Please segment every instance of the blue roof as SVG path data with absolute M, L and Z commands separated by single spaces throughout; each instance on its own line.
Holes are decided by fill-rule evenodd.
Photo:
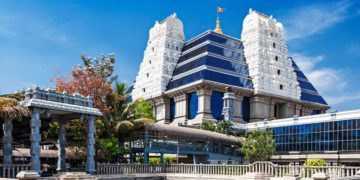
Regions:
M 193 39 L 188 41 L 183 48 L 181 57 L 178 62 L 177 66 L 174 70 L 172 79 L 168 85 L 167 90 L 169 90 L 180 87 L 198 80 L 206 80 L 224 84 L 231 86 L 236 86 L 244 88 L 252 89 L 253 87 L 249 74 L 248 69 L 243 52 L 243 43 L 238 39 L 233 38 L 210 31 L 204 33 Z
M 250 77 L 248 67 L 243 51 L 243 43 L 238 39 L 234 38 L 211 31 L 207 31 L 192 39 L 186 42 L 182 50 L 182 54 L 175 69 L 174 69 L 172 78 L 167 87 L 167 90 L 170 90 L 181 87 L 196 81 L 202 80 L 211 81 L 216 83 L 220 83 L 224 85 L 233 86 L 250 89 L 253 89 L 253 84 Z M 301 100 L 320 104 L 327 105 L 326 101 L 321 97 L 316 89 L 292 59 L 292 64 L 294 68 L 301 91 Z
M 320 96 L 318 92 L 312 84 L 300 69 L 296 64 L 292 58 L 292 64 L 294 69 L 297 76 L 297 80 L 301 89 L 301 100 L 310 102 L 317 103 L 325 105 L 328 105 L 321 95 Z

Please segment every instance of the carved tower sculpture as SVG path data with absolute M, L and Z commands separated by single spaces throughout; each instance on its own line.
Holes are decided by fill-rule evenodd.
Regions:
M 166 87 L 171 78 L 174 69 L 180 56 L 181 52 L 184 42 L 184 38 L 183 25 L 180 19 L 178 19 L 175 13 L 160 22 L 160 23 L 156 21 L 154 27 L 151 28 L 149 34 L 149 39 L 144 54 L 143 60 L 140 67 L 134 86 L 132 93 L 133 100 L 140 98 L 149 99 L 155 98 L 161 96 L 166 89 Z
M 245 57 L 249 66 L 249 73 L 252 79 L 254 86 L 255 94 L 259 93 L 268 94 L 273 94 L 284 97 L 294 99 L 300 99 L 301 90 L 297 81 L 291 59 L 289 58 L 288 51 L 284 38 L 283 25 L 271 16 L 268 16 L 250 9 L 248 15 L 244 18 L 243 27 L 241 38 L 244 44 Z

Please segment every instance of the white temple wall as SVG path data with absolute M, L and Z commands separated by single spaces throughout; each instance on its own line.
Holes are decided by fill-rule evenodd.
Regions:
M 291 60 L 288 55 L 287 48 L 284 38 L 283 28 L 282 24 L 278 22 L 273 18 L 254 11 L 250 10 L 248 15 L 245 18 L 243 24 L 243 29 L 241 37 L 244 44 L 244 50 L 246 59 L 249 66 L 249 74 L 252 78 L 253 81 L 255 94 L 267 93 L 294 99 L 300 99 L 300 88 L 296 78 L 296 75 L 292 66 Z
M 166 89 L 166 87 L 171 78 L 174 69 L 181 54 L 181 52 L 184 42 L 183 24 L 176 16 L 176 14 L 173 14 L 161 22 L 155 22 L 155 26 L 150 29 L 148 43 L 144 53 L 144 57 L 142 62 L 135 82 L 133 91 L 132 92 L 132 96 L 134 100 L 141 98 L 148 99 L 155 98 L 161 96 Z

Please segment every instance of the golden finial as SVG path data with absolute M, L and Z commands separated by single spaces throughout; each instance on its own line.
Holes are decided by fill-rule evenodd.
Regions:
M 214 32 L 221 34 L 223 34 L 223 32 L 220 26 L 220 21 L 218 16 L 217 18 L 216 25 L 216 29 L 215 27 Z

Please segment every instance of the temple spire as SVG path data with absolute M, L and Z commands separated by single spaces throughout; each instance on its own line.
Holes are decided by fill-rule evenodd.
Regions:
M 221 34 L 223 34 L 223 32 L 221 28 L 220 23 L 219 17 L 217 17 L 216 25 L 216 29 L 215 27 L 214 32 Z
M 221 34 L 223 34 L 223 32 L 220 26 L 219 13 L 222 13 L 226 10 L 220 7 L 217 7 L 217 14 L 216 29 L 215 27 L 214 32 Z

